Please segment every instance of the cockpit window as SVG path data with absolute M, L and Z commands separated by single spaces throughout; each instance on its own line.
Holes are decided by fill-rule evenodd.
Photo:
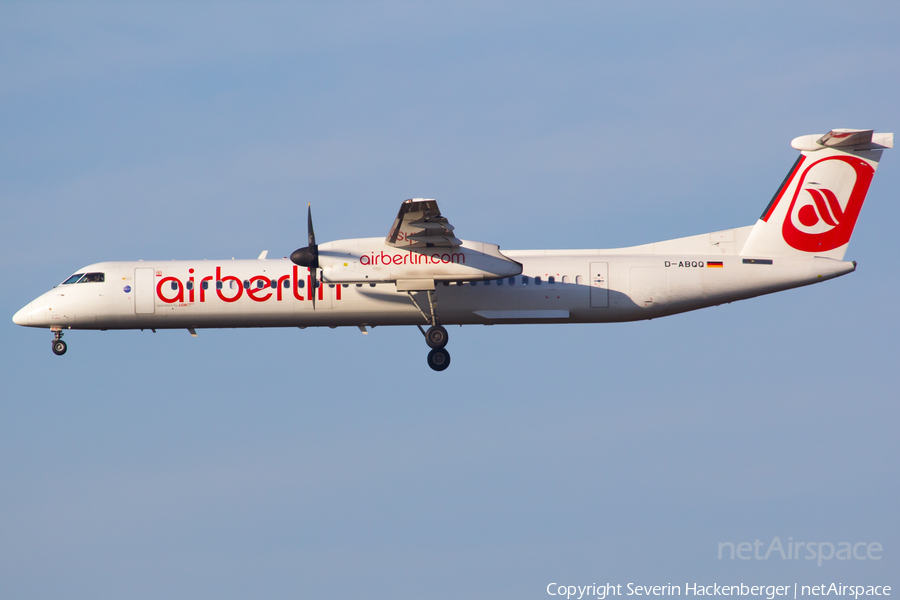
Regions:
M 102 282 L 106 281 L 105 280 L 104 273 L 88 273 L 76 283 Z
M 66 280 L 62 283 L 63 285 L 76 283 L 78 280 L 82 278 L 84 274 L 82 273 L 78 273 L 73 275 Z

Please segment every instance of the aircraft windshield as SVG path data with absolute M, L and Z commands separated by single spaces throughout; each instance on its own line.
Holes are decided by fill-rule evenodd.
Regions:
M 101 282 L 105 281 L 105 273 L 76 273 L 63 282 L 61 285 L 78 283 Z

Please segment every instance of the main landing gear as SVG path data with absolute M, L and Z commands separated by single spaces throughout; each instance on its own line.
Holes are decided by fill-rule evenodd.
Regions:
M 447 344 L 448 338 L 448 334 L 445 328 L 439 325 L 434 325 L 425 332 L 426 343 L 433 349 L 428 353 L 427 361 L 430 368 L 436 371 L 443 371 L 450 365 L 450 357 L 449 352 L 443 347 Z
M 412 293 L 408 291 L 411 300 L 426 320 L 432 324 L 426 332 L 421 325 L 416 325 L 424 336 L 427 344 L 431 349 L 427 357 L 428 366 L 435 371 L 443 371 L 450 365 L 450 353 L 445 349 L 449 336 L 447 330 L 439 324 L 435 311 L 436 303 L 433 298 L 434 290 L 426 290 L 429 302 L 431 317 L 429 318 L 416 301 Z
M 433 349 L 428 353 L 427 360 L 430 368 L 436 371 L 443 371 L 450 365 L 450 357 L 449 352 L 445 349 L 441 348 L 439 349 Z
M 61 329 L 56 329 L 58 330 L 53 330 L 54 338 L 52 342 L 52 351 L 55 355 L 60 356 L 66 353 L 67 349 L 67 344 L 61 339 L 63 334 Z
M 446 329 L 439 325 L 434 325 L 427 330 L 425 334 L 426 342 L 429 347 L 433 349 L 440 349 L 447 345 L 448 339 L 448 333 Z

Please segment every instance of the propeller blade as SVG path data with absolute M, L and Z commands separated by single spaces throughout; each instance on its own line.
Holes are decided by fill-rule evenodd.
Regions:
M 315 239 L 311 213 L 311 203 L 308 207 L 308 246 L 296 250 L 291 254 L 290 259 L 294 264 L 308 268 L 309 272 L 310 288 L 308 292 L 313 303 L 313 309 L 315 309 L 315 302 L 318 289 L 319 252 Z
M 297 265 L 310 268 L 311 275 L 319 266 L 318 255 L 318 247 L 315 242 L 315 237 L 311 215 L 311 204 L 308 208 L 308 236 L 309 246 L 295 250 L 290 257 L 291 261 Z

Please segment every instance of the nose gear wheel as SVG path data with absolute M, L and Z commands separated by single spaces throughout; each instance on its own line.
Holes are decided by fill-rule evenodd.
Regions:
M 51 348 L 53 353 L 58 356 L 61 356 L 66 353 L 67 349 L 67 344 L 61 339 L 63 334 L 61 328 L 53 330 L 54 337 Z

